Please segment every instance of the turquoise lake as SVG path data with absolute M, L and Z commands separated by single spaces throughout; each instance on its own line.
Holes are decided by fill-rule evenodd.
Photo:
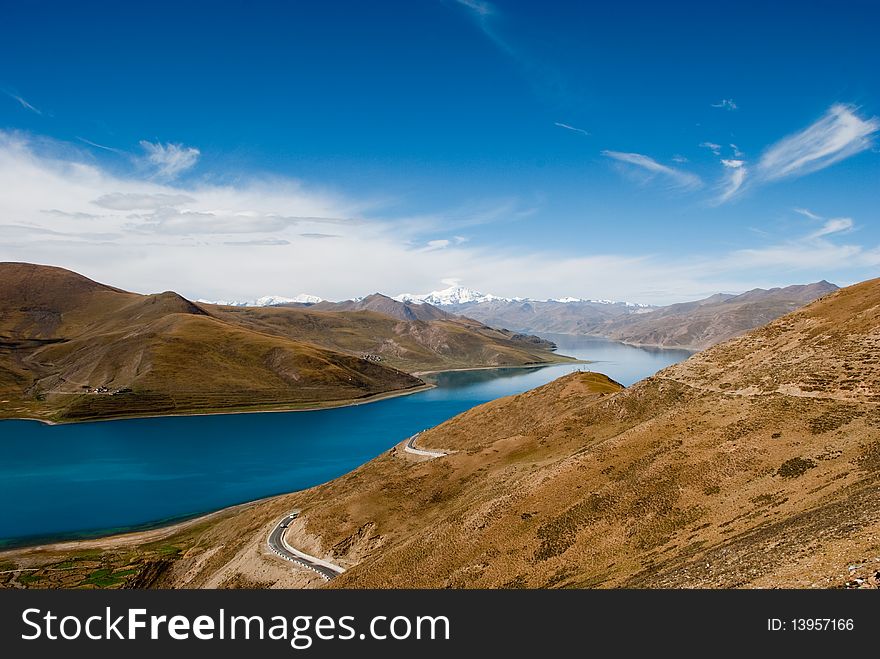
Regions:
M 442 373 L 434 377 L 437 388 L 416 394 L 349 407 L 307 412 L 263 413 L 149 418 L 51 426 L 32 421 L 0 421 L 0 546 L 13 546 L 53 539 L 94 536 L 120 530 L 145 527 L 276 494 L 293 491 L 326 482 L 361 465 L 416 432 L 435 425 L 478 404 L 536 387 L 574 370 L 586 368 L 606 374 L 627 386 L 691 355 L 688 351 L 644 349 L 598 339 L 559 335 L 545 335 L 558 343 L 560 353 L 596 362 L 588 365 L 561 365 L 530 369 L 499 369 Z

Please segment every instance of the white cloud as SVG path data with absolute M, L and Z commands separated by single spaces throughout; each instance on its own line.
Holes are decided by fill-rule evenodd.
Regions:
M 183 172 L 193 167 L 201 156 L 198 148 L 188 147 L 178 143 L 170 143 L 162 144 L 161 142 L 153 143 L 141 139 L 140 145 L 146 153 L 145 159 L 154 169 L 157 177 L 167 180 L 173 179 Z
M 448 248 L 452 243 L 452 241 L 448 239 L 437 239 L 428 241 L 422 251 L 431 251 Z
M 711 104 L 711 107 L 724 109 L 732 111 L 738 109 L 737 104 L 731 99 L 723 99 L 717 103 Z
M 730 145 L 729 145 L 733 152 L 734 157 L 739 158 L 743 157 L 745 155 L 744 154 L 739 148 L 736 144 L 731 143 Z
M 102 195 L 91 202 L 103 208 L 115 210 L 154 210 L 162 208 L 179 206 L 196 200 L 192 197 L 185 194 L 153 193 L 149 194 L 143 193 L 125 193 L 115 192 Z
M 800 176 L 823 169 L 869 148 L 873 142 L 873 136 L 880 128 L 880 118 L 861 119 L 856 113 L 857 108 L 851 105 L 835 104 L 817 121 L 806 129 L 782 139 L 765 150 L 756 167 L 758 175 L 762 180 L 770 181 Z
M 590 136 L 589 132 L 583 129 L 572 126 L 571 125 L 559 122 L 554 122 L 554 125 L 574 132 L 580 133 L 586 136 Z
M 797 208 L 791 209 L 795 212 L 809 218 L 813 220 L 823 220 L 822 216 L 814 213 L 808 209 L 795 207 Z
M 654 175 L 661 175 L 678 187 L 686 189 L 693 189 L 701 186 L 702 182 L 699 177 L 691 173 L 664 165 L 645 155 L 637 153 L 631 153 L 605 150 L 600 153 L 605 156 L 621 162 L 636 166 Z
M 704 141 L 697 146 L 709 149 L 712 153 L 716 155 L 720 155 L 721 149 L 721 145 L 712 142 Z
M 840 244 L 848 230 L 839 222 L 817 237 L 816 231 L 799 240 L 761 245 L 755 248 L 701 256 L 668 254 L 584 253 L 578 256 L 526 247 L 508 248 L 485 242 L 464 242 L 454 228 L 439 234 L 442 223 L 388 218 L 386 207 L 331 191 L 307 187 L 295 180 L 275 178 L 245 180 L 236 186 L 213 185 L 190 179 L 186 184 L 118 176 L 97 165 L 91 156 L 73 157 L 68 144 L 49 154 L 42 144 L 36 151 L 25 136 L 0 132 L 0 216 L 7 219 L 0 231 L 0 260 L 44 263 L 69 268 L 99 281 L 138 292 L 173 290 L 193 299 L 252 299 L 272 290 L 288 295 L 308 289 L 328 299 L 345 299 L 373 291 L 432 290 L 440 280 L 461 280 L 479 290 L 507 296 L 608 298 L 661 303 L 692 299 L 720 291 L 744 290 L 826 278 L 830 280 L 866 278 L 880 263 L 880 249 L 854 244 Z M 654 175 L 673 178 L 652 160 L 629 157 L 629 164 Z M 315 239 L 332 224 L 332 240 Z M 503 211 L 495 222 L 509 217 Z
M 681 155 L 677 154 L 674 154 L 671 159 L 673 162 L 680 163 L 685 163 L 689 162 L 689 159 Z
M 726 174 L 722 182 L 722 189 L 721 193 L 716 200 L 716 204 L 724 203 L 734 197 L 741 189 L 746 179 L 748 171 L 743 160 L 729 159 L 722 159 L 721 162 L 726 170 Z
M 848 232 L 854 227 L 854 221 L 850 218 L 841 217 L 843 218 L 833 218 L 826 221 L 821 228 L 809 235 L 809 238 L 814 239 L 837 233 Z

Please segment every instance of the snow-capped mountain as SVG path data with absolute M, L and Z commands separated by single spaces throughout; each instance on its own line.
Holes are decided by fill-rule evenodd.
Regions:
M 542 300 L 520 297 L 505 297 L 482 293 L 466 287 L 456 285 L 445 289 L 425 294 L 418 294 L 404 293 L 393 297 L 396 301 L 415 303 L 428 303 L 435 306 L 449 306 L 471 304 L 477 304 L 487 302 L 553 302 L 566 304 L 575 303 L 583 303 L 607 305 L 619 305 L 638 308 L 647 308 L 651 305 L 607 300 L 598 300 L 570 297 L 555 298 Z
M 198 299 L 197 302 L 227 306 L 246 307 L 268 307 L 294 303 L 307 304 L 315 304 L 323 301 L 323 299 L 317 296 L 306 294 L 300 294 L 292 298 L 281 296 L 264 296 L 254 300 L 247 300 L 243 301 L 239 300 L 214 300 Z
M 486 294 L 461 286 L 452 286 L 448 288 L 426 294 L 414 294 L 406 293 L 394 296 L 395 300 L 402 302 L 421 303 L 427 303 L 437 306 L 444 306 L 495 301 L 514 301 L 522 298 L 504 298 L 490 294 Z

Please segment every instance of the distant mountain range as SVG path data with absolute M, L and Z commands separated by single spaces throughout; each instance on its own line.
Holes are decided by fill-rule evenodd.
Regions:
M 231 306 L 309 306 L 317 309 L 338 311 L 371 310 L 387 313 L 402 320 L 431 320 L 455 315 L 468 317 L 491 326 L 505 328 L 519 334 L 573 334 L 599 336 L 637 345 L 700 350 L 758 327 L 838 289 L 836 285 L 823 280 L 816 283 L 769 289 L 757 288 L 739 295 L 719 293 L 698 301 L 662 306 L 603 299 L 585 299 L 570 297 L 542 300 L 519 297 L 504 297 L 483 293 L 461 286 L 455 286 L 425 294 L 406 293 L 390 297 L 377 293 L 345 302 L 328 302 L 314 296 L 301 295 L 294 298 L 268 296 L 249 303 L 235 303 Z
M 476 319 L 488 324 L 521 332 L 545 334 L 551 333 L 599 336 L 637 345 L 700 350 L 749 331 L 837 290 L 837 286 L 826 281 L 769 289 L 754 289 L 739 295 L 717 294 L 698 301 L 657 307 L 593 300 L 581 300 L 568 302 L 525 300 L 497 300 L 475 303 L 445 305 L 444 309 Z
M 607 305 L 640 308 L 650 308 L 650 305 L 608 300 L 595 300 L 570 297 L 542 300 L 538 300 L 522 297 L 503 297 L 490 294 L 485 294 L 463 286 L 452 286 L 445 289 L 425 294 L 414 294 L 406 293 L 394 296 L 394 299 L 407 302 L 422 303 L 427 303 L 438 306 L 461 306 L 496 302 L 507 303 L 538 302 L 567 304 L 580 303 L 595 305 Z
M 307 294 L 299 294 L 292 298 L 288 297 L 273 295 L 265 296 L 252 300 L 247 300 L 243 301 L 239 300 L 217 300 L 197 299 L 196 301 L 200 303 L 212 304 L 225 306 L 248 307 L 264 307 L 279 306 L 291 304 L 315 304 L 323 301 L 321 297 Z

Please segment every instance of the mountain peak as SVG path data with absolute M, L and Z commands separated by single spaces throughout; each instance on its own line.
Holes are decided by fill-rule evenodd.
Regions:
M 496 300 L 511 301 L 519 298 L 504 298 L 490 294 L 485 294 L 460 285 L 454 285 L 447 288 L 426 294 L 414 294 L 406 293 L 394 296 L 395 300 L 402 302 L 420 303 L 428 303 L 434 305 L 451 305 L 486 302 Z
M 280 306 L 290 304 L 316 304 L 323 301 L 320 297 L 308 294 L 301 293 L 292 298 L 288 297 L 273 295 L 263 296 L 253 300 L 216 300 L 198 299 L 197 302 L 225 306 L 248 307 L 263 307 Z

